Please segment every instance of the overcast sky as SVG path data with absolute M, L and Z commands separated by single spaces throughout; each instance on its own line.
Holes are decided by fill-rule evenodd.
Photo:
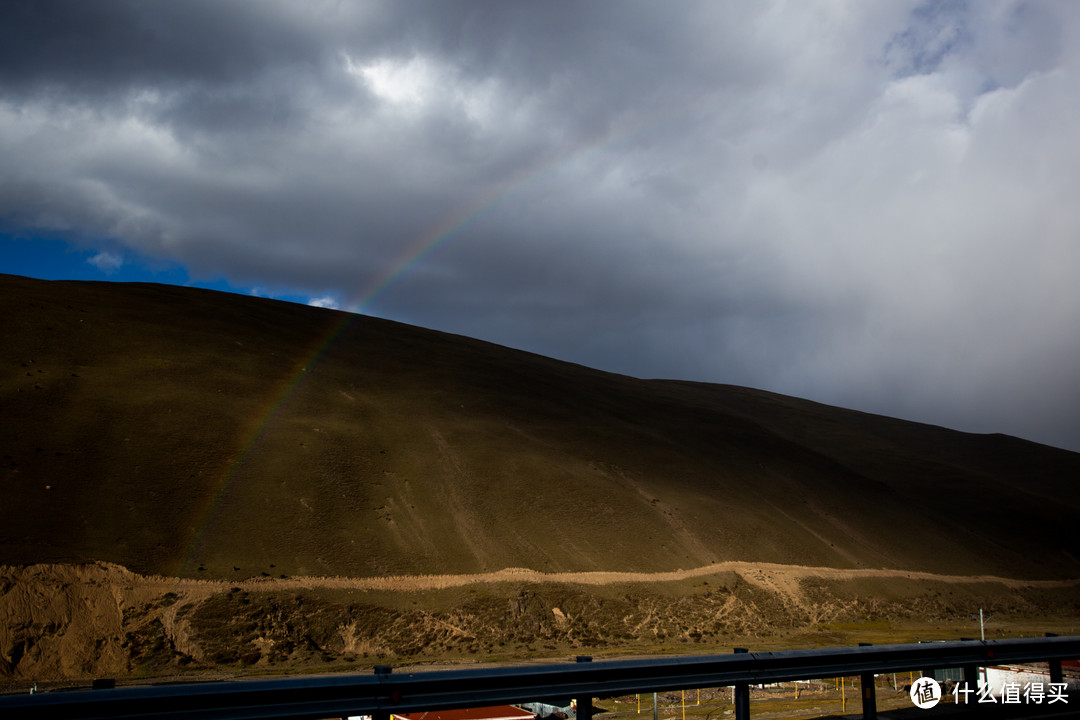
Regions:
M 467 335 L 629 375 L 733 383 L 976 432 L 1003 432 L 1080 451 L 1080 4 L 1069 2 L 600 2 L 109 2 L 8 2 L 0 26 L 0 230 L 8 259 L 44 278 L 75 256 L 84 276 L 113 279 L 178 267 L 185 283 L 221 282 L 238 291 L 317 302 Z

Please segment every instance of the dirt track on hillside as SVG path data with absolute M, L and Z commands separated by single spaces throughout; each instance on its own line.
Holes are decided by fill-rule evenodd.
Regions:
M 282 591 L 320 589 L 402 592 L 420 592 L 481 584 L 504 583 L 571 584 L 592 586 L 643 583 L 649 584 L 675 582 L 727 573 L 736 573 L 748 582 L 770 591 L 792 598 L 800 597 L 799 581 L 808 578 L 841 581 L 883 578 L 892 578 L 950 583 L 993 583 L 1012 588 L 1031 587 L 1067 587 L 1080 584 L 1080 579 L 1064 580 L 1027 580 L 986 575 L 949 575 L 894 569 L 847 569 L 734 561 L 728 561 L 695 568 L 661 572 L 612 572 L 606 571 L 547 573 L 524 568 L 508 568 L 491 573 L 365 577 L 332 577 L 310 576 L 287 578 L 255 578 L 241 581 L 180 579 L 157 576 L 141 576 L 115 565 L 97 563 L 118 581 L 118 573 L 130 582 L 151 589 L 218 592 L 235 587 L 250 591 Z
M 396 592 L 419 592 L 495 583 L 567 584 L 593 586 L 624 584 L 663 584 L 728 573 L 734 573 L 760 588 L 792 598 L 801 596 L 800 581 L 809 578 L 837 581 L 868 579 L 902 579 L 960 584 L 991 583 L 1011 588 L 1035 587 L 1050 588 L 1080 585 L 1080 578 L 1067 580 L 1028 580 L 985 575 L 949 575 L 907 570 L 862 568 L 848 569 L 734 561 L 728 561 L 695 568 L 660 572 L 621 572 L 605 571 L 546 573 L 525 568 L 508 568 L 491 573 L 368 577 L 341 577 L 307 576 L 284 578 L 254 578 L 236 581 L 195 579 L 140 575 L 118 565 L 102 562 L 85 565 L 36 565 L 23 568 L 0 566 L 0 576 L 15 581 L 49 577 L 71 582 L 105 583 L 114 586 L 156 592 L 182 591 L 186 594 L 196 596 L 221 592 L 234 588 L 249 591 L 288 591 L 321 589 Z
M 547 573 L 524 568 L 508 568 L 496 572 L 477 574 L 373 577 L 369 578 L 327 577 L 308 577 L 284 579 L 254 579 L 238 583 L 220 582 L 227 585 L 251 589 L 337 588 L 344 589 L 400 591 L 421 591 L 487 583 L 516 582 L 598 585 L 674 582 L 730 572 L 738 573 L 748 581 L 774 591 L 792 587 L 794 580 L 811 577 L 833 580 L 847 580 L 871 578 L 901 578 L 958 583 L 998 583 L 1013 587 L 1062 587 L 1080 583 L 1080 579 L 1072 580 L 1023 580 L 990 576 L 943 575 L 924 572 L 884 569 L 850 569 L 729 561 L 691 569 L 649 573 L 641 572 L 611 572 L 607 571 Z

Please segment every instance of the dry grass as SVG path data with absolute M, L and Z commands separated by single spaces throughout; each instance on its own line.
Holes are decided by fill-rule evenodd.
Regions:
M 640 655 L 716 654 L 741 645 L 758 651 L 971 637 L 977 631 L 976 612 L 983 607 L 993 619 L 987 630 L 990 638 L 1075 633 L 1080 629 L 1080 603 L 1075 584 L 953 583 L 943 580 L 901 580 L 895 590 L 881 581 L 869 597 L 861 580 L 834 580 L 824 585 L 797 579 L 798 597 L 748 580 L 758 574 L 754 567 L 692 580 L 615 582 L 606 585 L 475 580 L 465 585 L 440 589 L 368 589 L 362 580 L 267 580 L 230 583 L 141 577 L 111 565 L 0 568 L 0 581 L 6 589 L 0 597 L 0 647 L 9 648 L 1 674 L 17 685 L 24 680 L 154 677 L 358 671 L 379 664 L 424 666 L 482 662 L 561 661 L 580 653 L 610 658 Z

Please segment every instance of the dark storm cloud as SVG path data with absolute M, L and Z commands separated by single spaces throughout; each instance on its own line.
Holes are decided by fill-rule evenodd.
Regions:
M 47 91 L 91 95 L 151 86 L 170 86 L 181 83 L 222 83 L 250 81 L 272 62 L 284 64 L 307 61 L 313 54 L 312 38 L 293 31 L 279 12 L 255 13 L 234 3 L 197 2 L 156 4 L 133 1 L 86 3 L 17 1 L 5 5 L 6 20 L 0 33 L 0 79 L 8 90 Z
M 738 383 L 976 431 L 1004 431 L 1080 449 L 1080 318 L 1077 190 L 1077 13 L 1070 5 L 1006 1 L 981 3 L 606 3 L 366 2 L 8 3 L 0 37 L 0 222 L 7 229 L 56 233 L 111 258 L 126 249 L 254 287 L 305 292 L 321 303 L 366 303 L 370 311 L 630 374 Z

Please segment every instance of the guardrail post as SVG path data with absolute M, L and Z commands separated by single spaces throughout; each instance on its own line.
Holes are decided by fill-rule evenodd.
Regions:
M 392 666 L 384 665 L 376 665 L 374 668 L 374 674 L 381 677 L 390 675 L 392 672 Z M 378 709 L 373 714 L 373 720 L 390 720 L 391 712 L 387 709 Z
M 877 716 L 876 709 L 876 699 L 875 674 L 871 672 L 860 674 L 860 680 L 862 700 L 862 714 L 863 720 L 876 720 Z M 871 646 L 871 643 L 859 643 L 859 647 Z
M 749 683 L 736 683 L 734 687 L 735 720 L 749 720 L 750 716 L 750 708 Z M 734 648 L 734 653 L 749 653 L 749 648 Z
M 577 712 L 576 714 L 577 720 L 592 720 L 593 714 L 592 697 L 579 697 L 577 700 Z M 593 661 L 591 656 L 576 656 L 576 662 L 580 663 Z
M 1063 676 L 1062 663 L 1060 659 L 1051 659 L 1049 662 L 1049 682 L 1052 683 L 1059 684 L 1063 682 Z M 1055 633 L 1046 632 L 1045 637 L 1057 637 L 1059 636 Z
M 965 688 L 974 692 L 979 690 L 979 686 L 978 678 L 979 674 L 977 665 L 964 665 L 962 668 L 964 676 Z M 974 638 L 966 638 L 962 637 L 960 641 L 973 642 Z

